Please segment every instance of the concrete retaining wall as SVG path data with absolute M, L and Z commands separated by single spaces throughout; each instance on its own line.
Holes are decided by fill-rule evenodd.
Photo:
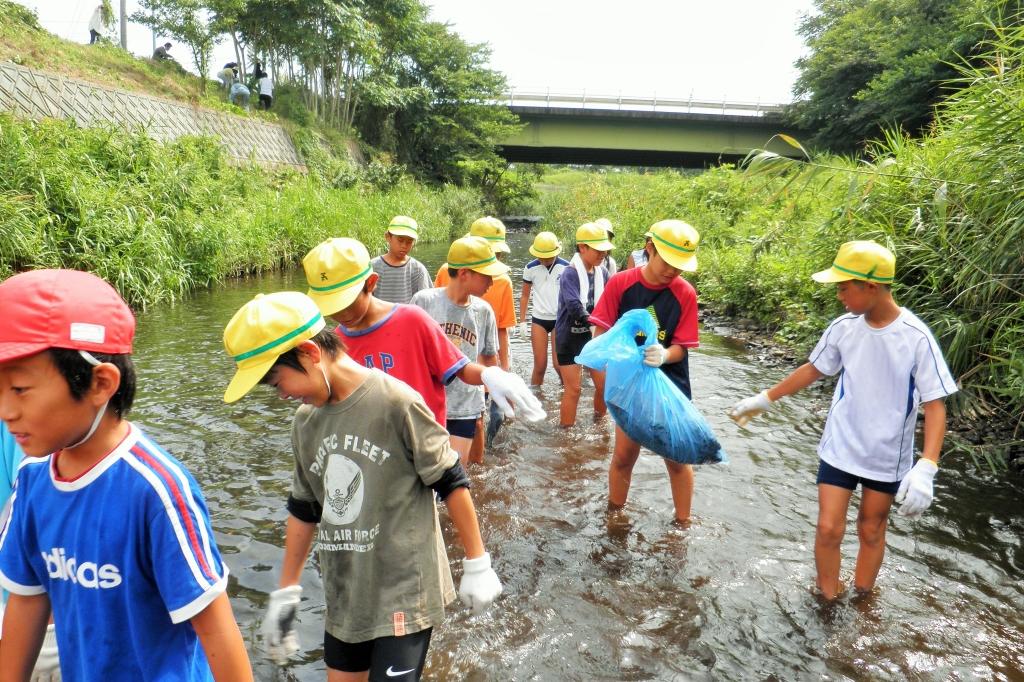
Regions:
M 18 116 L 37 120 L 48 117 L 73 119 L 82 127 L 113 124 L 129 129 L 143 128 L 154 139 L 165 141 L 185 135 L 206 135 L 219 137 L 229 154 L 239 160 L 251 160 L 263 166 L 289 166 L 305 171 L 302 160 L 284 129 L 280 126 L 126 91 L 103 87 L 26 68 L 10 63 L 0 63 L 0 110 L 10 111 Z

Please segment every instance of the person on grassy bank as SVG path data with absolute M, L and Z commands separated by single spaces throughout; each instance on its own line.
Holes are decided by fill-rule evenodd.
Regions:
M 593 223 L 585 223 L 576 230 L 576 252 L 560 279 L 555 334 L 556 357 L 561 369 L 563 388 L 560 407 L 560 426 L 567 427 L 575 424 L 579 399 L 581 394 L 582 368 L 576 364 L 575 358 L 592 336 L 589 318 L 596 301 L 600 299 L 609 274 L 602 265 L 608 252 L 614 249 L 605 229 Z M 607 413 L 604 401 L 604 372 L 588 369 L 594 384 L 594 418 L 599 419 Z
M 888 249 L 872 241 L 850 241 L 841 246 L 831 268 L 813 274 L 814 281 L 837 284 L 837 297 L 849 311 L 829 324 L 807 362 L 774 386 L 736 404 L 729 414 L 740 423 L 771 409 L 775 402 L 806 387 L 824 376 L 840 375 L 818 449 L 820 461 L 817 478 L 819 511 L 815 540 L 816 586 L 825 599 L 834 599 L 844 590 L 840 578 L 840 546 L 845 533 L 848 505 L 858 484 L 863 487 L 857 518 L 859 545 L 853 586 L 859 593 L 873 590 L 884 557 L 887 525 L 892 502 L 901 503 L 898 514 L 912 518 L 920 516 L 933 501 L 933 484 L 946 427 L 945 397 L 958 391 L 940 349 L 928 327 L 910 311 L 897 305 L 889 288 L 895 275 L 895 257 Z M 913 466 L 916 417 L 920 406 L 924 413 L 924 440 L 922 455 Z
M 555 350 L 554 330 L 557 314 L 560 277 L 570 263 L 559 256 L 562 246 L 557 236 L 550 232 L 541 232 L 534 239 L 529 251 L 535 258 L 524 267 L 519 311 L 524 326 L 528 325 L 533 357 L 533 366 L 530 383 L 533 387 L 541 385 L 546 372 L 549 347 L 552 364 L 561 382 L 560 370 Z M 528 305 L 532 301 L 532 317 L 527 317 Z
M 248 657 L 226 593 L 228 569 L 222 562 L 199 487 L 186 469 L 125 418 L 135 395 L 135 373 L 131 355 L 136 319 L 112 286 L 90 273 L 67 270 L 37 270 L 13 276 L 0 284 L 0 307 L 6 316 L 0 328 L 0 415 L 27 457 L 19 469 L 9 518 L 0 537 L 0 584 L 12 594 L 5 610 L 0 651 L 0 679 L 27 680 L 42 643 L 51 611 L 61 655 L 61 675 L 64 680 L 183 680 L 233 682 L 253 680 Z
M 238 368 L 224 395 L 225 402 L 235 402 L 260 383 L 273 387 L 281 397 L 302 401 L 293 420 L 294 473 L 289 498 L 284 554 L 277 589 L 271 593 L 262 628 L 267 653 L 280 664 L 299 648 L 295 623 L 302 592 L 300 578 L 315 538 L 325 595 L 324 656 L 330 680 L 420 679 L 433 628 L 441 623 L 455 594 L 435 504 L 435 495 L 445 502 L 465 551 L 459 595 L 476 613 L 484 612 L 503 590 L 482 540 L 466 474 L 443 431 L 418 393 L 402 382 L 352 360 L 339 336 L 329 329 L 316 303 L 299 292 L 279 292 L 254 298 L 236 313 L 224 330 L 225 349 Z
M 589 319 L 599 335 L 610 329 L 621 316 L 629 310 L 644 309 L 650 312 L 658 329 L 658 343 L 647 347 L 643 364 L 659 368 L 687 398 L 692 398 L 689 370 L 689 350 L 698 346 L 697 296 L 694 287 L 680 276 L 680 272 L 694 272 L 697 268 L 696 251 L 700 237 L 697 230 L 681 220 L 663 220 L 651 225 L 652 245 L 648 247 L 648 262 L 641 267 L 626 270 L 610 278 Z M 608 475 L 610 508 L 621 508 L 626 504 L 633 470 L 640 453 L 640 446 L 616 424 L 614 449 Z M 693 467 L 663 457 L 668 473 L 676 523 L 689 523 L 694 484 Z
M 414 295 L 421 290 L 432 288 L 427 268 L 410 254 L 418 238 L 418 224 L 413 218 L 405 216 L 396 216 L 390 221 L 385 234 L 385 240 L 388 249 L 386 253 L 373 259 L 371 263 L 373 270 L 379 278 L 376 296 L 385 302 L 408 304 Z

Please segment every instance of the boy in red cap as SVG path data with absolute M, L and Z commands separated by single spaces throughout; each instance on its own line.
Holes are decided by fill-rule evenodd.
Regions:
M 220 559 L 201 492 L 188 471 L 124 417 L 134 400 L 135 374 L 130 355 L 136 322 L 129 308 L 109 284 L 91 274 L 69 270 L 39 270 L 12 276 L 0 286 L 0 416 L 26 456 L 18 471 L 10 516 L 0 534 L 0 584 L 10 592 L 0 644 L 0 670 L 14 679 L 28 679 L 52 611 L 61 657 L 62 680 L 210 680 L 253 680 L 248 657 L 225 591 L 228 571 Z

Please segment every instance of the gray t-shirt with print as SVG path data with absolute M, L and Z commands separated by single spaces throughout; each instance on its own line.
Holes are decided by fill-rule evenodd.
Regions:
M 295 462 L 291 495 L 297 499 L 321 504 L 323 511 L 315 536 L 326 600 L 326 631 L 344 642 L 355 643 L 383 637 L 410 634 L 439 624 L 444 619 L 444 608 L 455 595 L 431 486 L 459 460 L 450 447 L 447 432 L 438 424 L 420 396 L 408 386 L 376 369 L 347 399 L 319 408 L 305 404 L 297 410 L 291 431 Z
M 451 301 L 445 288 L 434 288 L 419 292 L 412 298 L 412 303 L 422 308 L 441 326 L 442 330 L 457 348 L 472 362 L 476 362 L 479 355 L 496 356 L 498 351 L 497 330 L 494 312 L 484 300 L 473 296 L 469 296 L 469 303 L 463 307 Z M 446 387 L 447 401 L 447 418 L 452 419 L 466 419 L 480 417 L 484 408 L 484 395 L 482 386 L 467 385 L 457 377 Z

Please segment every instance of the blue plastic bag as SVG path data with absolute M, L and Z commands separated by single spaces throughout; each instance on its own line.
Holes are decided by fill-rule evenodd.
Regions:
M 641 308 L 627 312 L 605 333 L 589 341 L 575 359 L 577 363 L 606 373 L 605 401 L 616 424 L 632 439 L 653 452 L 675 462 L 686 464 L 725 463 L 727 458 L 708 423 L 683 393 L 660 369 L 643 365 L 644 348 L 657 342 L 657 327 L 649 312 Z M 638 346 L 635 339 L 639 333 L 645 336 L 644 346 Z

